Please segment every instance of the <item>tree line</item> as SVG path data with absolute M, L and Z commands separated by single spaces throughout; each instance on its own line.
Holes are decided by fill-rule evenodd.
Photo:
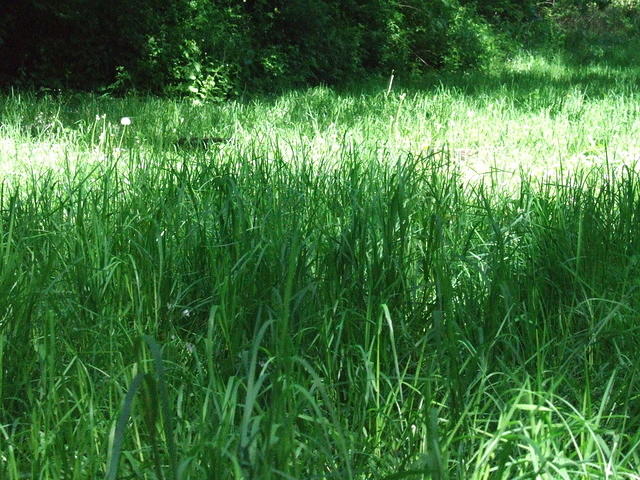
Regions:
M 238 95 L 241 91 L 323 83 L 336 84 L 371 74 L 387 74 L 392 71 L 416 75 L 427 70 L 485 68 L 524 44 L 560 44 L 580 37 L 586 46 L 596 41 L 585 29 L 584 18 L 616 23 L 616 28 L 600 25 L 601 34 L 638 28 L 638 6 L 636 0 L 222 0 L 96 0 L 5 0 L 0 8 L 0 84 L 30 87 L 87 89 L 120 95 L 132 90 L 160 94 L 190 95 L 208 100 Z

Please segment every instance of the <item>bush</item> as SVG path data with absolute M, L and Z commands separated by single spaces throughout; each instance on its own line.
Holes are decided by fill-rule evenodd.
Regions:
M 556 24 L 569 59 L 579 63 L 586 63 L 602 61 L 606 58 L 608 63 L 632 65 L 637 63 L 638 59 L 637 48 L 637 39 L 640 32 L 640 15 L 637 4 L 625 1 L 616 2 L 610 1 L 579 3 L 574 0 L 565 0 L 559 4 L 557 9 L 548 13 Z
M 457 1 L 433 0 L 408 0 L 401 3 L 395 1 L 395 8 L 390 13 L 387 23 L 388 39 L 382 54 L 382 60 L 385 65 L 400 69 L 409 68 L 413 73 L 435 68 L 445 68 L 454 69 L 482 67 L 488 64 L 497 53 L 497 45 L 496 36 L 483 18 L 474 15 L 472 10 L 460 5 Z
M 552 3 L 535 0 L 248 0 L 240 2 L 236 0 L 154 0 L 97 2 L 21 0 L 0 4 L 0 58 L 0 82 L 58 88 L 96 89 L 109 94 L 122 94 L 132 90 L 193 97 L 195 101 L 218 100 L 237 95 L 245 88 L 262 90 L 310 84 L 333 84 L 361 78 L 363 74 L 387 74 L 392 70 L 418 74 L 433 69 L 485 68 L 513 47 L 536 40 L 545 45 L 582 45 L 578 56 L 587 60 L 614 53 L 639 31 L 637 0 L 558 0 Z

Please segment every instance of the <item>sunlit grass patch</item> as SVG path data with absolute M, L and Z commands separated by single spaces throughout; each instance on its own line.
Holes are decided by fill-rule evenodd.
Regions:
M 306 161 L 338 163 L 345 149 L 356 148 L 362 151 L 420 155 L 427 151 L 449 150 L 468 174 L 498 169 L 516 173 L 523 169 L 537 174 L 554 172 L 561 163 L 566 170 L 607 161 L 619 164 L 634 161 L 640 122 L 637 112 L 638 97 L 634 87 L 638 77 L 638 71 L 597 65 L 576 69 L 560 61 L 522 55 L 494 74 L 454 77 L 444 76 L 440 79 L 404 87 L 397 82 L 390 91 L 383 84 L 364 93 L 356 90 L 338 92 L 322 87 L 290 92 L 271 99 L 238 100 L 220 104 L 195 106 L 187 102 L 131 98 L 116 100 L 77 96 L 69 98 L 10 96 L 3 99 L 5 115 L 3 157 L 11 155 L 6 140 L 22 136 L 20 144 L 49 142 L 55 145 L 69 145 L 69 150 L 105 151 L 125 144 L 148 156 L 168 151 L 184 138 L 229 138 L 233 145 L 217 145 L 216 149 L 245 148 L 267 155 L 275 148 L 289 160 L 304 153 Z M 62 149 L 54 146 L 46 155 L 35 154 L 51 165 L 51 157 L 62 157 Z M 123 128 L 119 119 L 134 116 L 132 125 Z M 128 128 L 127 139 L 120 136 Z

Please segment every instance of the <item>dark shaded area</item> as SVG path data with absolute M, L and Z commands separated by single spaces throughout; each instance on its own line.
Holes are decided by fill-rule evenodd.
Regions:
M 137 5 L 119 0 L 91 2 L 41 2 L 34 0 L 9 0 L 0 10 L 0 65 L 0 81 L 4 83 L 61 88 L 91 89 L 112 77 L 117 65 L 131 61 L 142 54 L 143 35 L 134 33 L 138 26 L 144 33 L 145 22 L 140 23 L 145 17 L 149 7 L 140 9 Z
M 603 62 L 591 62 L 587 65 L 578 65 L 569 57 L 564 56 L 559 58 L 546 57 L 549 62 L 556 62 L 563 70 L 563 75 L 553 77 L 547 70 L 534 68 L 521 71 L 503 70 L 496 72 L 475 71 L 462 75 L 456 73 L 440 72 L 425 75 L 418 79 L 405 81 L 402 87 L 410 91 L 435 90 L 443 86 L 458 90 L 468 96 L 482 96 L 498 91 L 504 91 L 506 96 L 528 102 L 526 108 L 531 111 L 532 106 L 530 102 L 536 93 L 546 105 L 551 96 L 540 94 L 541 89 L 548 91 L 557 91 L 559 96 L 565 97 L 568 92 L 575 89 L 583 92 L 591 98 L 602 98 L 614 92 L 627 93 L 634 87 L 640 87 L 640 69 L 626 66 L 615 67 Z M 538 58 L 545 58 L 544 53 Z
M 320 84 L 338 85 L 393 71 L 402 76 L 420 76 L 433 71 L 467 71 L 487 68 L 521 46 L 541 45 L 567 48 L 578 62 L 597 60 L 618 49 L 638 30 L 638 6 L 621 6 L 612 1 L 563 0 L 551 3 L 534 0 L 274 0 L 221 1 L 195 0 L 141 0 L 135 3 L 122 0 L 75 1 L 7 0 L 0 5 L 0 86 L 88 90 L 117 95 L 132 91 L 171 95 L 184 95 L 207 101 L 235 97 L 247 91 L 264 91 Z M 612 56 L 624 62 L 624 56 Z
M 232 138 L 228 137 L 209 137 L 203 136 L 201 137 L 195 136 L 189 137 L 181 137 L 174 141 L 173 145 L 180 149 L 195 150 L 207 149 L 215 145 L 229 142 Z

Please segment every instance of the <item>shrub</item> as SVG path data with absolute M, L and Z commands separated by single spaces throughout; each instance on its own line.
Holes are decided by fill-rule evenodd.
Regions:
M 388 40 L 382 54 L 383 64 L 397 68 L 409 68 L 413 71 L 421 71 L 434 68 L 448 68 L 455 69 L 486 66 L 497 52 L 496 36 L 486 21 L 474 14 L 473 10 L 463 6 L 456 1 L 434 0 L 410 0 L 395 3 L 395 8 L 391 11 L 387 21 Z

